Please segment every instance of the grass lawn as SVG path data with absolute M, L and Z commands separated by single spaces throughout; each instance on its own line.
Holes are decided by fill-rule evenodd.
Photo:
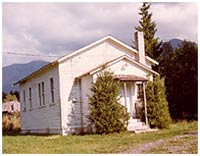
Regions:
M 11 154 L 20 153 L 29 154 L 40 153 L 51 154 L 55 153 L 59 154 L 66 153 L 74 153 L 72 154 L 81 153 L 117 153 L 121 152 L 126 151 L 133 148 L 142 143 L 146 143 L 155 141 L 161 139 L 174 137 L 175 136 L 187 134 L 193 132 L 197 132 L 197 122 L 184 122 L 180 123 L 172 124 L 169 129 L 160 130 L 155 132 L 151 132 L 139 134 L 136 134 L 128 132 L 124 132 L 119 134 L 103 135 L 86 135 L 80 136 L 76 135 L 62 136 L 57 135 L 45 136 L 28 135 L 6 136 L 2 137 L 3 141 L 3 145 L 2 149 L 4 154 Z M 189 153 L 197 153 L 197 142 L 193 142 L 193 144 L 187 149 Z M 187 138 L 183 138 L 183 140 L 172 142 L 167 142 L 166 145 L 177 144 L 184 143 L 182 142 L 187 142 Z M 152 149 L 149 153 L 155 153 L 155 152 L 159 153 L 161 146 L 156 149 Z M 193 138 L 189 136 L 188 140 L 192 140 Z

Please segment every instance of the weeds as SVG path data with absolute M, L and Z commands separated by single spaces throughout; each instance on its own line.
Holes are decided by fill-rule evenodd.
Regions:
M 20 127 L 20 113 L 16 112 L 15 113 L 3 115 L 2 118 L 2 126 L 3 134 L 6 134 L 15 133 L 19 132 L 21 128 Z

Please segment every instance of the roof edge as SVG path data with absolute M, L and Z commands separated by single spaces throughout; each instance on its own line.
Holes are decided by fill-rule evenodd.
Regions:
M 103 42 L 109 39 L 120 45 L 124 47 L 132 52 L 137 54 L 138 52 L 138 50 L 133 48 L 126 44 L 124 42 L 117 38 L 109 34 L 110 35 L 108 35 L 85 46 L 73 52 L 66 55 L 65 55 L 57 60 L 59 63 L 76 55 L 88 49 L 93 47 L 94 46 Z M 145 60 L 146 59 L 151 62 L 155 65 L 157 65 L 160 63 L 158 62 L 157 61 L 153 59 L 148 56 L 145 56 Z
M 50 67 L 54 66 L 54 65 L 58 64 L 58 61 L 54 61 L 54 62 L 48 64 L 42 67 L 28 75 L 14 83 L 12 84 L 15 85 L 16 85 L 24 82 L 34 76 L 45 70 Z
M 91 42 L 93 43 L 87 45 L 82 48 L 77 50 L 62 57 L 58 59 L 58 61 L 59 63 L 76 55 L 90 48 L 103 42 L 109 39 L 122 46 L 126 48 L 132 52 L 134 53 L 138 53 L 139 52 L 135 49 L 127 45 L 115 37 L 112 36 L 112 35 L 108 35 L 94 42 Z
M 39 73 L 47 68 L 59 63 L 76 55 L 88 49 L 109 39 L 114 42 L 126 48 L 132 52 L 134 53 L 138 53 L 138 50 L 135 49 L 124 43 L 115 37 L 111 36 L 113 35 L 110 35 L 110 34 L 96 41 L 91 43 L 86 46 L 84 46 L 84 47 L 73 52 L 63 56 L 55 61 L 44 66 L 30 74 L 29 75 L 14 83 L 12 84 L 15 85 L 16 85 L 25 81 L 30 78 Z M 147 56 L 145 56 L 146 59 L 156 65 L 160 64 L 159 63 L 151 58 Z M 122 54 L 121 58 L 123 56 Z M 158 72 L 157 74 L 159 75 Z M 126 56 L 125 54 L 124 56 Z M 153 72 L 155 72 L 154 70 Z
M 158 63 L 157 61 L 153 59 L 148 56 L 145 56 L 146 59 L 156 65 L 159 65 L 159 61 Z
M 149 71 L 156 75 L 159 75 L 159 73 L 158 73 L 152 69 L 138 62 L 128 55 L 124 54 L 126 55 L 123 55 L 117 58 L 112 60 L 106 64 L 104 64 L 100 66 L 98 67 L 100 68 L 96 68 L 90 72 L 91 75 L 94 74 L 99 71 L 102 66 L 104 65 L 108 65 L 109 66 L 116 62 L 117 61 L 119 61 L 125 58 L 139 66 L 147 70 L 148 71 Z
M 96 73 L 104 66 L 109 66 L 116 62 L 117 61 L 119 61 L 125 58 L 136 64 L 141 67 L 151 72 L 156 75 L 158 75 L 160 74 L 155 71 L 140 63 L 132 59 L 130 56 L 126 55 L 123 55 L 110 61 L 99 66 L 94 68 L 91 70 L 75 78 L 79 78 L 78 79 L 89 74 L 92 75 Z

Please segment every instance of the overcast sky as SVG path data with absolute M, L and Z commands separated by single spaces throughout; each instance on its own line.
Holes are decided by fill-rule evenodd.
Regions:
M 141 3 L 3 3 L 2 8 L 2 21 L 3 27 L 2 31 L 3 39 L 3 52 L 8 52 L 24 53 L 40 55 L 56 55 L 61 56 L 78 49 L 109 34 L 111 34 L 127 44 L 131 45 L 135 26 L 138 26 L 138 22 L 140 18 L 138 14 Z M 197 42 L 198 30 L 198 4 L 193 2 L 194 3 L 152 3 L 151 10 L 153 13 L 153 20 L 156 22 L 158 30 L 156 34 L 160 39 L 160 40 L 167 41 L 173 38 L 185 39 Z M 3 60 L 3 66 L 10 65 L 16 63 L 26 63 L 35 60 L 41 60 L 52 61 L 56 58 L 38 57 L 33 57 L 3 54 L 2 56 Z

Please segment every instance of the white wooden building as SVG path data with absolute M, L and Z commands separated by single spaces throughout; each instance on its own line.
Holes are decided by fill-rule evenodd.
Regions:
M 2 104 L 2 113 L 4 114 L 9 113 L 20 112 L 20 103 L 17 101 L 11 101 L 3 103 Z
M 46 133 L 66 135 L 73 133 L 84 133 L 89 132 L 93 129 L 86 116 L 88 115 L 88 97 L 91 93 L 90 90 L 92 82 L 96 82 L 97 74 L 102 70 L 101 66 L 106 64 L 106 67 L 115 73 L 116 78 L 123 82 L 120 99 L 122 105 L 126 106 L 131 115 L 131 117 L 128 128 L 130 131 L 141 127 L 144 123 L 140 121 L 141 117 L 138 113 L 141 105 L 145 106 L 145 100 L 144 83 L 148 80 L 153 80 L 153 74 L 158 74 L 152 70 L 152 66 L 156 65 L 159 63 L 145 55 L 143 33 L 139 32 L 135 32 L 135 38 L 136 47 L 135 49 L 125 44 L 119 40 L 111 36 L 107 36 L 101 39 L 63 57 L 45 66 L 24 78 L 15 83 L 20 85 L 21 121 L 21 125 L 22 133 L 30 132 L 31 133 Z M 146 115 L 144 121 L 147 125 Z M 147 112 L 146 107 L 144 107 L 144 112 Z

